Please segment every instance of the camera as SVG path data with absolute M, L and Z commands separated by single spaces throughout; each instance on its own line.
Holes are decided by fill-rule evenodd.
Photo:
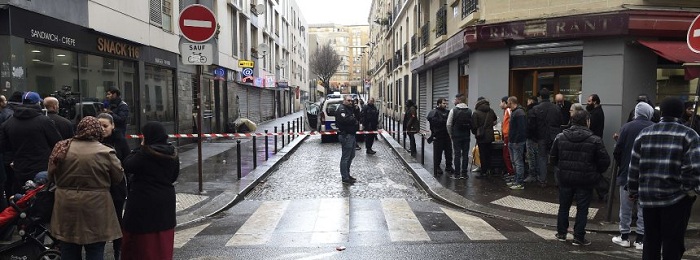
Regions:
M 70 119 L 75 118 L 76 114 L 76 105 L 79 101 L 80 92 L 73 92 L 71 86 L 64 86 L 59 90 L 57 90 L 50 94 L 50 96 L 55 97 L 58 101 L 59 105 L 59 109 L 58 114 L 63 117 Z

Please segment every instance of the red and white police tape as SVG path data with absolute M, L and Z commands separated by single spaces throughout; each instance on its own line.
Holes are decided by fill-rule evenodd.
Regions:
M 213 138 L 246 138 L 255 137 L 274 136 L 297 135 L 335 135 L 338 133 L 335 131 L 305 131 L 303 132 L 290 132 L 268 133 L 231 133 L 209 134 L 202 134 L 202 137 Z M 198 134 L 171 134 L 167 136 L 170 138 L 198 138 Z M 388 133 L 392 133 L 389 131 L 379 130 L 377 131 L 357 131 L 356 134 L 371 134 Z M 126 139 L 138 139 L 143 138 L 143 135 L 126 135 Z

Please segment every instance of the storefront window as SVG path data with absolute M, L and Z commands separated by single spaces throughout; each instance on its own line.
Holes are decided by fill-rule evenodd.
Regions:
M 52 95 L 56 95 L 60 100 L 69 98 L 73 92 L 78 92 L 79 90 L 74 80 L 78 78 L 77 61 L 77 55 L 73 52 L 37 45 L 27 44 L 25 57 L 27 89 L 38 92 L 43 98 Z
M 685 101 L 695 101 L 696 88 L 698 83 L 698 78 L 689 81 L 684 79 L 684 69 L 678 69 L 660 68 L 657 69 L 656 94 L 656 99 L 653 101 L 659 102 L 665 98 L 671 96 L 678 97 Z
M 174 131 L 174 97 L 173 90 L 174 86 L 172 70 L 154 66 L 145 66 L 145 81 L 143 86 L 141 97 L 141 103 L 144 114 L 144 120 L 142 123 L 149 121 L 159 121 Z

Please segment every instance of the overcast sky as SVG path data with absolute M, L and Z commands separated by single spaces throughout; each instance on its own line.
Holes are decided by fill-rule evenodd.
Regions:
M 302 13 L 308 24 L 331 23 L 346 25 L 366 25 L 372 0 L 296 0 L 296 1 L 300 8 Z

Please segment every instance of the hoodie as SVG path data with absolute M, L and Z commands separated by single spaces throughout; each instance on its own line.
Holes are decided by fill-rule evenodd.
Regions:
M 40 105 L 36 104 L 23 104 L 13 106 L 14 111 L 13 116 L 8 119 L 0 128 L 0 151 L 14 153 L 13 161 L 18 183 L 23 183 L 27 180 L 33 179 L 35 174 L 41 171 L 46 171 L 48 166 L 48 159 L 55 144 L 62 139 L 56 127 L 49 117 L 43 115 Z
M 590 188 L 595 186 L 599 181 L 603 172 L 609 167 L 610 163 L 609 156 L 600 138 L 594 135 L 586 126 L 574 125 L 571 128 L 565 129 L 562 133 L 558 134 L 552 145 L 550 156 L 551 163 L 559 168 L 557 175 L 561 187 L 583 187 Z
M 492 143 L 495 139 L 493 133 L 493 128 L 496 123 L 497 117 L 493 109 L 490 108 L 490 104 L 487 99 L 482 99 L 477 102 L 474 111 L 472 115 L 472 132 L 475 136 L 477 143 Z
M 628 176 L 628 172 L 634 141 L 643 129 L 654 124 L 655 123 L 649 119 L 653 119 L 655 110 L 648 104 L 644 102 L 641 102 L 636 105 L 634 112 L 635 116 L 634 120 L 624 124 L 620 130 L 620 134 L 614 149 L 613 156 L 615 160 L 619 165 L 619 169 L 616 183 L 620 186 L 624 186 L 627 184 Z

